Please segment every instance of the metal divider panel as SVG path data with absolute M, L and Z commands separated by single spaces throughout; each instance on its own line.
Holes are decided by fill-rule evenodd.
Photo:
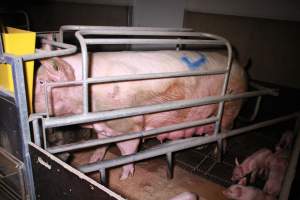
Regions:
M 78 199 L 99 200 L 125 200 L 122 197 L 78 171 L 44 150 L 32 143 L 30 143 L 29 146 L 33 170 L 34 179 L 37 199 L 45 200 L 62 199 L 66 200 L 70 199 L 74 200 Z
M 22 139 L 20 133 L 19 126 L 20 128 L 19 121 L 19 117 L 17 113 L 17 108 L 14 97 L 11 95 L 6 93 L 0 89 L 0 146 L 2 147 L 19 159 L 23 161 L 22 155 L 23 151 L 22 146 Z

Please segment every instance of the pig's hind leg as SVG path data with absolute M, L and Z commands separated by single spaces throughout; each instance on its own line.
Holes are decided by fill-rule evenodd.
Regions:
M 124 141 L 126 142 L 121 142 L 117 143 L 117 145 L 120 150 L 122 155 L 128 155 L 132 154 L 136 152 L 140 141 L 139 139 L 133 139 L 135 140 Z M 125 165 L 122 168 L 122 173 L 120 177 L 120 180 L 124 180 L 128 178 L 129 176 L 133 176 L 134 172 L 134 164 L 132 163 Z

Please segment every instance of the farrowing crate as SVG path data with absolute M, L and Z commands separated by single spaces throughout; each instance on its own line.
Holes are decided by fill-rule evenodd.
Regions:
M 226 133 L 220 131 L 220 122 L 224 106 L 224 102 L 243 98 L 258 97 L 258 103 L 263 95 L 277 95 L 277 91 L 271 89 L 258 86 L 256 91 L 247 92 L 235 95 L 229 95 L 225 93 L 227 88 L 232 61 L 232 49 L 230 43 L 225 39 L 215 35 L 187 30 L 165 29 L 156 28 L 104 27 L 67 26 L 60 29 L 59 38 L 60 42 L 50 41 L 43 38 L 43 42 L 57 47 L 62 49 L 48 52 L 40 50 L 35 54 L 27 55 L 18 57 L 1 53 L 1 61 L 12 64 L 15 84 L 15 97 L 18 105 L 21 122 L 21 126 L 22 132 L 26 146 L 32 141 L 38 146 L 41 146 L 41 136 L 43 136 L 44 142 L 44 149 L 53 154 L 86 148 L 116 142 L 156 135 L 165 132 L 187 128 L 206 124 L 215 123 L 215 130 L 212 136 L 184 139 L 165 143 L 158 147 L 115 159 L 90 164 L 79 167 L 79 170 L 85 173 L 95 171 L 100 171 L 102 183 L 106 183 L 106 169 L 117 166 L 150 158 L 161 155 L 166 155 L 168 163 L 168 175 L 172 176 L 172 163 L 173 165 L 172 153 L 181 150 L 213 142 L 218 142 L 219 149 L 222 149 L 222 143 L 223 139 L 247 132 L 256 129 L 268 126 L 285 121 L 299 118 L 299 113 L 295 113 L 226 132 Z M 88 71 L 89 62 L 87 54 L 87 45 L 95 45 L 98 44 L 162 44 L 175 45 L 178 51 L 182 45 L 189 45 L 222 46 L 226 48 L 228 56 L 227 64 L 225 70 L 212 71 L 206 72 L 178 72 L 155 74 L 142 74 L 126 76 L 95 78 L 88 78 Z M 72 54 L 76 51 L 76 47 L 68 44 L 62 43 L 64 31 L 71 31 L 76 30 L 75 36 L 79 41 L 83 58 L 83 76 L 81 81 L 76 81 L 60 83 L 49 83 L 46 87 L 51 88 L 69 85 L 83 85 L 83 113 L 81 114 L 63 117 L 53 117 L 49 116 L 49 112 L 33 114 L 28 118 L 27 104 L 24 83 L 24 77 L 22 66 L 24 61 L 39 59 Z M 221 94 L 219 96 L 207 97 L 201 99 L 191 100 L 177 101 L 165 104 L 160 104 L 100 112 L 89 112 L 89 104 L 88 85 L 96 83 L 108 83 L 112 82 L 157 79 L 163 78 L 214 75 L 215 74 L 223 74 L 225 76 Z M 100 140 L 93 140 L 54 147 L 47 147 L 45 140 L 45 129 L 56 127 L 121 118 L 151 113 L 211 104 L 219 103 L 217 115 L 203 120 L 182 123 L 145 131 L 130 133 L 123 135 Z M 290 162 L 283 189 L 280 195 L 280 199 L 286 199 L 290 189 L 292 178 L 295 172 L 292 170 L 297 162 L 297 157 L 299 154 L 299 146 L 300 139 L 298 134 Z M 107 36 L 117 35 L 117 38 L 85 38 L 86 35 Z M 33 140 L 31 139 L 29 123 L 32 122 L 33 128 Z M 297 120 L 295 132 L 299 133 L 299 120 Z M 25 163 L 27 169 L 31 171 L 31 163 Z M 223 153 L 219 150 L 219 159 Z M 259 106 L 259 102 L 256 107 L 255 114 Z M 28 187 L 34 194 L 33 188 Z M 29 152 L 27 146 L 25 152 Z M 29 178 L 33 176 L 29 172 Z

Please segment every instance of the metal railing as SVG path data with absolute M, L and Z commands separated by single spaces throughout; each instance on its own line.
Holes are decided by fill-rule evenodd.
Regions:
M 83 85 L 83 113 L 69 116 L 49 116 L 49 108 L 47 107 L 46 118 L 41 117 L 43 129 L 44 146 L 50 153 L 59 153 L 117 142 L 138 138 L 157 135 L 161 133 L 193 127 L 208 124 L 215 123 L 214 137 L 218 142 L 219 149 L 222 149 L 222 138 L 217 136 L 220 130 L 220 123 L 224 107 L 224 102 L 227 101 L 264 95 L 277 95 L 276 91 L 265 88 L 260 90 L 233 95 L 225 95 L 229 79 L 232 62 L 232 49 L 230 43 L 222 37 L 206 33 L 171 30 L 158 29 L 152 28 L 147 29 L 143 28 L 139 28 L 105 27 L 101 29 L 99 27 L 65 26 L 60 29 L 61 41 L 64 31 L 74 30 L 80 30 L 74 33 L 80 44 L 82 56 L 82 80 L 71 81 L 60 83 L 46 83 L 45 91 L 58 87 L 79 85 Z M 183 45 L 190 44 L 216 46 L 224 46 L 227 50 L 227 58 L 226 65 L 223 70 L 201 71 L 197 71 L 158 73 L 128 75 L 92 78 L 88 77 L 89 71 L 89 63 L 87 49 L 87 45 L 110 44 L 170 44 Z M 182 100 L 130 108 L 123 108 L 110 111 L 92 112 L 89 111 L 89 95 L 88 88 L 89 84 L 97 84 L 156 79 L 196 76 L 213 75 L 224 74 L 224 80 L 220 96 L 213 96 L 192 100 Z M 199 106 L 219 103 L 217 115 L 206 119 L 172 125 L 146 131 L 129 133 L 124 135 L 109 138 L 101 140 L 92 140 L 81 143 L 71 144 L 47 148 L 45 139 L 46 137 L 45 129 L 69 125 L 88 123 L 134 116 Z M 48 106 L 50 100 L 46 91 L 45 101 Z M 167 153 L 168 160 L 171 162 L 172 151 Z M 103 181 L 105 178 L 105 169 L 99 166 L 102 170 Z M 91 35 L 97 35 L 97 38 L 84 38 Z M 34 126 L 34 130 L 37 130 L 37 122 L 33 122 Z M 188 142 L 184 142 L 187 148 L 191 147 Z M 116 38 L 105 38 L 105 36 L 113 36 Z M 39 134 L 34 134 L 37 138 Z M 172 167 L 170 162 L 168 166 Z
M 164 31 L 168 32 L 181 31 L 192 31 L 192 29 L 188 28 L 171 28 L 153 27 L 137 27 L 119 26 L 90 26 L 72 25 L 63 25 L 65 26 L 61 26 L 59 30 L 59 42 L 63 42 L 64 34 L 66 32 L 71 32 L 83 30 L 89 31 L 92 30 L 112 30 L 121 31 L 125 30 L 138 31 Z

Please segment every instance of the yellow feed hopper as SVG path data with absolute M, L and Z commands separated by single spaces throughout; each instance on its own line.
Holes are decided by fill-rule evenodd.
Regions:
M 2 37 L 4 52 L 18 56 L 27 54 L 31 54 L 35 52 L 36 33 L 34 32 L 27 31 L 9 27 L 7 27 L 7 33 L 2 33 Z M 28 61 L 24 63 L 24 70 L 26 83 L 28 106 L 31 113 L 32 111 L 33 84 L 34 66 L 34 61 Z M 0 88 L 13 93 L 14 91 L 14 87 L 12 73 L 12 69 L 10 65 L 6 64 L 1 64 L 0 69 Z

